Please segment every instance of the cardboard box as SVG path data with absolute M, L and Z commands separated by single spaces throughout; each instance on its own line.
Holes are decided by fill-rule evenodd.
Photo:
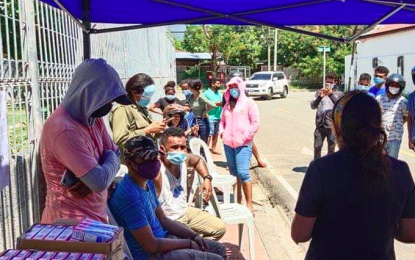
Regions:
M 48 240 L 26 239 L 24 234 L 19 237 L 17 243 L 17 249 L 30 249 L 44 251 L 62 252 L 87 253 L 91 253 L 104 254 L 108 260 L 123 260 L 123 249 L 124 237 L 123 230 L 120 226 L 120 231 L 116 233 L 114 237 L 111 241 L 104 243 L 89 242 L 67 241 Z M 78 223 L 72 220 L 64 220 L 62 221 L 58 221 L 54 224 L 61 225 L 75 225 Z

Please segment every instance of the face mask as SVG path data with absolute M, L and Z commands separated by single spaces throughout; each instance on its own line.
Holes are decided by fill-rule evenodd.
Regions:
M 379 77 L 375 77 L 374 79 L 374 83 L 377 85 L 379 85 L 383 83 L 384 83 L 384 79 L 383 79 Z
M 136 102 L 137 104 L 138 105 L 142 107 L 147 107 L 150 103 L 151 99 L 155 92 L 155 85 L 149 85 L 144 88 L 144 91 L 141 97 L 140 101 Z
M 159 160 L 155 160 L 140 164 L 138 167 L 138 171 L 134 171 L 142 177 L 149 180 L 153 180 L 158 176 L 161 166 L 161 164 Z
M 395 95 L 396 95 L 400 92 L 400 88 L 394 87 L 389 87 L 389 90 L 388 90 L 390 94 Z
M 91 116 L 93 118 L 98 118 L 106 116 L 111 110 L 112 108 L 112 103 L 105 105 L 94 112 Z
M 144 89 L 143 97 L 144 95 L 144 97 L 148 97 L 150 98 L 154 95 L 155 91 L 155 85 L 148 85 L 150 86 L 146 86 Z
M 186 97 L 191 95 L 192 94 L 190 90 L 184 90 L 183 93 Z
M 357 88 L 358 90 L 363 91 L 368 91 L 370 87 L 369 86 L 359 85 Z
M 143 97 L 139 100 L 141 101 L 136 102 L 137 105 L 143 107 L 147 107 L 150 103 L 150 99 L 148 98 Z
M 169 101 L 173 101 L 175 99 L 175 95 L 167 95 L 166 97 Z
M 235 88 L 231 89 L 230 90 L 230 95 L 235 99 L 237 99 L 238 98 L 240 94 L 240 90 Z
M 168 160 L 172 163 L 176 165 L 181 165 L 187 159 L 187 155 L 185 153 L 181 152 L 169 152 L 167 155 L 167 160 Z

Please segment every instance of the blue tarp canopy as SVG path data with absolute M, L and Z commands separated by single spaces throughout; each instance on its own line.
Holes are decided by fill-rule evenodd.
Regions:
M 291 26 L 314 25 L 370 25 L 365 32 L 379 24 L 415 24 L 415 0 L 40 0 L 46 3 L 64 10 L 72 15 L 74 19 L 83 20 L 83 24 L 94 23 L 129 24 L 118 28 L 97 30 L 83 27 L 88 33 L 100 33 L 119 30 L 132 29 L 174 24 L 211 24 L 268 26 L 293 31 L 305 33 Z M 355 40 L 353 37 L 345 39 L 322 37 L 347 42 Z M 310 35 L 322 36 L 312 32 L 304 32 Z

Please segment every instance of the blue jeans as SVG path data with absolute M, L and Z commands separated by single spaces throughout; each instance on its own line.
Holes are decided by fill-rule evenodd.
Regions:
M 203 118 L 198 117 L 197 119 L 196 117 L 196 122 L 199 127 L 199 133 L 200 139 L 202 139 L 206 144 L 209 136 L 210 128 L 209 123 L 209 119 L 207 118 L 201 119 Z
M 389 156 L 396 158 L 398 158 L 399 153 L 401 144 L 401 141 L 395 140 L 390 140 L 388 141 L 387 142 L 386 149 L 388 153 Z
M 243 183 L 247 182 L 251 182 L 250 169 L 250 163 L 252 155 L 252 146 L 241 146 L 234 149 L 230 146 L 224 145 L 224 149 L 228 165 L 231 175 L 238 177 Z
M 209 135 L 211 136 L 216 135 L 218 135 L 219 131 L 219 127 L 220 119 L 213 119 L 209 118 L 210 131 Z

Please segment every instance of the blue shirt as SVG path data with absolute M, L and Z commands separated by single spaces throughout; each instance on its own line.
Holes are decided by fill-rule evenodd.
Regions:
M 385 93 L 386 93 L 386 89 L 385 86 L 384 86 L 379 89 L 375 86 L 374 86 L 369 89 L 369 93 L 371 93 L 376 97 Z
M 414 92 L 409 95 L 407 107 L 408 112 L 410 112 L 412 117 L 412 121 L 411 134 L 410 132 L 411 138 L 414 142 L 415 140 L 415 124 L 414 126 L 415 120 L 415 92 Z
M 148 225 L 149 225 L 155 238 L 165 238 L 167 233 L 162 227 L 155 213 L 156 209 L 159 205 L 159 202 L 156 196 L 153 181 L 147 181 L 147 191 L 135 184 L 130 176 L 126 175 L 116 188 L 108 202 L 110 210 L 118 224 L 119 225 L 124 228 L 124 233 L 125 239 L 132 254 L 134 260 L 145 260 L 149 258 L 150 254 L 144 251 L 143 249 L 133 236 L 132 231 L 137 230 Z

